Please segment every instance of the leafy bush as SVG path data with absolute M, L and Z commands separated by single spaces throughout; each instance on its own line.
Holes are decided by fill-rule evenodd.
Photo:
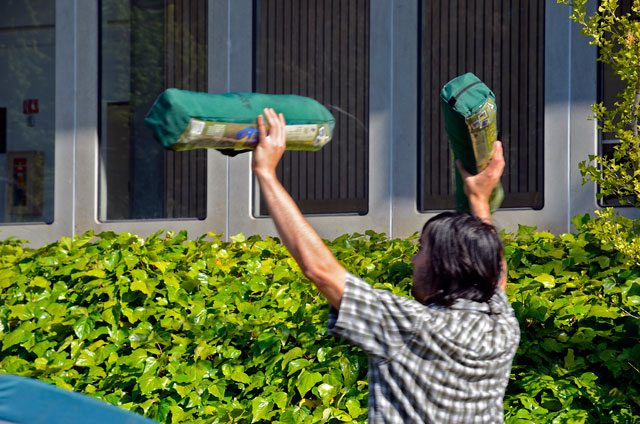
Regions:
M 521 326 L 521 338 L 505 400 L 507 423 L 634 423 L 640 421 L 640 344 L 640 268 L 628 265 L 628 259 L 610 244 L 602 243 L 588 231 L 589 218 L 575 217 L 573 222 L 581 231 L 578 235 L 566 234 L 556 237 L 549 233 L 536 233 L 533 228 L 521 227 L 516 237 L 506 239 L 506 254 L 510 268 L 508 294 Z
M 28 249 L 12 239 L 0 244 L 0 372 L 29 376 L 77 390 L 167 423 L 252 422 L 296 423 L 366 421 L 366 356 L 358 349 L 326 335 L 327 307 L 277 239 L 236 236 L 228 243 L 213 235 L 188 242 L 185 233 L 163 235 L 158 233 L 144 240 L 130 233 L 87 234 L 75 240 L 67 238 L 38 249 Z M 588 230 L 558 237 L 525 227 L 505 240 L 510 272 L 509 294 L 522 328 L 522 339 L 505 399 L 507 422 L 636 422 L 640 417 L 639 363 L 640 269 L 626 267 L 623 256 L 609 245 L 599 243 Z M 414 238 L 390 240 L 378 233 L 345 235 L 327 244 L 348 269 L 376 286 L 408 296 L 411 277 L 410 259 L 415 251 Z

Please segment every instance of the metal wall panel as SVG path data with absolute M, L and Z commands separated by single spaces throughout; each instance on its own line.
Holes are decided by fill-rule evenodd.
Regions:
M 207 2 L 203 0 L 165 0 L 165 88 L 176 88 L 203 92 L 207 92 Z M 207 154 L 205 150 L 181 151 L 165 151 L 164 198 L 167 218 L 192 217 L 204 218 L 206 216 Z
M 495 92 L 498 109 L 498 122 L 499 136 L 504 143 L 506 167 L 502 180 L 506 195 L 503 207 L 527 207 L 538 209 L 543 208 L 544 146 L 544 37 L 545 3 L 540 1 L 497 0 L 482 2 L 472 0 L 422 1 L 421 74 L 421 140 L 418 157 L 420 171 L 419 210 L 453 209 L 454 178 L 452 161 L 439 102 L 440 89 L 451 79 L 466 72 L 473 72 Z
M 369 0 L 255 0 L 255 68 L 254 83 L 255 91 L 273 94 L 298 94 L 314 98 L 327 107 L 337 119 L 333 140 L 319 152 L 286 152 L 277 170 L 279 178 L 304 213 L 367 213 L 369 194 L 368 180 L 369 138 Z M 260 215 L 267 215 L 265 205 L 261 204 Z

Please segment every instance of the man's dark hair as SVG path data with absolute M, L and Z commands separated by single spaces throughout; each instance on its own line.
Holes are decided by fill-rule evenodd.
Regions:
M 424 267 L 424 272 L 420 277 L 426 296 L 422 299 L 416 299 L 427 305 L 432 304 L 450 307 L 458 297 L 479 302 L 487 302 L 494 293 L 502 273 L 503 245 L 494 227 L 469 213 L 455 212 L 444 212 L 430 219 L 423 228 L 422 240 L 427 253 L 427 262 Z

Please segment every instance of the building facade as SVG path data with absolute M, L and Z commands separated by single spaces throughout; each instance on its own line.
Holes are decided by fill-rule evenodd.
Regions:
M 413 234 L 431 215 L 453 207 L 453 165 L 445 135 L 438 97 L 441 86 L 457 75 L 473 71 L 495 91 L 499 110 L 499 131 L 508 164 L 502 181 L 506 194 L 504 205 L 494 216 L 498 226 L 512 232 L 520 224 L 554 232 L 571 231 L 571 217 L 600 209 L 594 184 L 583 184 L 577 163 L 608 148 L 594 121 L 589 121 L 591 103 L 610 98 L 615 86 L 596 62 L 597 51 L 569 20 L 569 8 L 554 1 L 381 0 L 3 0 L 0 21 L 0 135 L 0 175 L 5 184 L 0 194 L 0 237 L 18 237 L 37 245 L 87 231 L 128 231 L 143 236 L 162 230 L 187 230 L 192 238 L 210 232 L 218 234 L 276 234 L 250 170 L 250 153 L 229 157 L 212 150 L 177 152 L 163 150 L 143 124 L 144 116 L 161 90 L 171 87 L 214 93 L 237 91 L 309 95 L 322 103 L 337 117 L 334 139 L 319 152 L 287 152 L 278 170 L 281 180 L 324 238 L 371 229 L 397 238 Z M 620 208 L 625 215 L 638 216 L 637 210 Z

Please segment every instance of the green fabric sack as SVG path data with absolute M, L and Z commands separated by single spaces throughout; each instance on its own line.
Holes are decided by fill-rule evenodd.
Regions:
M 256 93 L 237 93 L 213 94 L 188 91 L 171 88 L 161 93 L 145 118 L 145 123 L 150 129 L 155 137 L 166 149 L 185 150 L 204 148 L 225 149 L 250 149 L 258 143 L 257 117 L 265 107 L 271 107 L 278 113 L 284 113 L 287 125 L 287 150 L 319 150 L 331 139 L 335 125 L 335 119 L 329 111 L 314 99 L 295 95 L 272 95 Z
M 441 105 L 444 117 L 445 127 L 454 158 L 460 159 L 467 171 L 474 174 L 485 168 L 489 160 L 493 145 L 497 138 L 497 109 L 494 93 L 476 76 L 472 73 L 466 73 L 448 82 L 443 88 L 440 95 Z M 462 176 L 454 165 L 456 182 L 455 195 L 455 206 L 458 211 L 469 211 L 469 203 L 464 191 Z M 500 182 L 494 189 L 490 198 L 490 207 L 492 212 L 498 209 L 504 199 L 504 192 Z

